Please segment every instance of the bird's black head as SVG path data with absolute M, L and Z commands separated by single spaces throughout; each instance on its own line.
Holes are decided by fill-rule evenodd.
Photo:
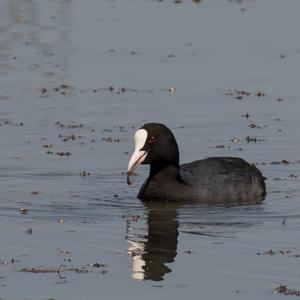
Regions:
M 136 131 L 135 136 L 135 149 L 133 154 L 129 162 L 128 169 L 128 175 L 130 175 L 138 165 L 143 164 L 150 164 L 154 168 L 161 169 L 169 165 L 179 166 L 179 155 L 178 146 L 173 134 L 168 127 L 163 124 L 157 123 L 145 123 L 140 129 Z

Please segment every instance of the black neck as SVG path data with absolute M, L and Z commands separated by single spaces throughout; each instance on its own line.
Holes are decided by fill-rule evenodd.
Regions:
M 151 164 L 150 166 L 150 170 L 149 179 L 151 179 L 155 177 L 163 177 L 173 179 L 179 179 L 180 177 L 179 167 L 179 163 L 177 162 L 169 164 Z

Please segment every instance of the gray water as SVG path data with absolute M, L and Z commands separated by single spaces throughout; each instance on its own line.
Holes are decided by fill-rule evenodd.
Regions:
M 282 283 L 293 289 L 299 289 L 300 219 L 299 95 L 300 61 L 300 2 L 291 0 L 202 1 L 198 4 L 187 0 L 177 5 L 174 1 L 102 0 L 65 0 L 41 1 L 5 0 L 0 3 L 0 222 L 0 299 L 185 299 L 284 299 L 290 297 L 272 293 Z M 127 186 L 125 174 L 130 153 L 133 149 L 133 134 L 144 122 L 164 122 L 173 130 L 179 144 L 182 163 L 210 156 L 238 156 L 257 164 L 267 179 L 267 196 L 262 205 L 225 207 L 213 207 L 197 205 L 144 204 L 135 198 L 140 186 L 147 175 L 148 166 L 139 167 L 132 186 Z M 54 271 L 47 273 L 31 273 L 32 267 L 36 271 Z

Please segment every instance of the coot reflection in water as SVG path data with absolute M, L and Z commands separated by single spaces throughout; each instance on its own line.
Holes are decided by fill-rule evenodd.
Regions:
M 231 239 L 237 237 L 237 233 L 253 226 L 261 223 L 261 218 L 265 206 L 256 204 L 252 205 L 218 206 L 194 204 L 195 205 L 185 205 L 177 203 L 159 203 L 156 201 L 148 201 L 144 203 L 147 213 L 147 227 L 146 232 L 140 233 L 139 226 L 135 222 L 127 221 L 126 239 L 130 245 L 128 251 L 132 258 L 132 277 L 137 280 L 144 280 L 161 281 L 165 279 L 165 275 L 172 272 L 172 265 L 177 255 L 177 250 L 179 233 L 202 237 L 209 237 L 215 242 L 220 243 L 220 239 Z
M 145 236 L 143 240 L 139 237 L 129 233 L 126 238 L 130 244 L 128 251 L 132 257 L 132 278 L 139 280 L 147 280 L 160 281 L 164 279 L 164 275 L 171 272 L 171 269 L 166 265 L 174 262 L 177 254 L 178 232 L 179 223 L 178 220 L 178 205 L 166 205 L 149 202 L 145 204 L 148 211 L 147 226 L 148 224 L 148 235 Z

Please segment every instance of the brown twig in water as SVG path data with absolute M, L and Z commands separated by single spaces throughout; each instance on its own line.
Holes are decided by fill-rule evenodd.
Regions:
M 61 270 L 63 267 L 63 265 L 60 265 L 57 271 L 59 278 L 59 279 L 64 280 L 62 279 L 66 279 L 66 276 L 62 276 L 61 274 Z
M 283 225 L 286 225 L 287 216 L 286 218 L 285 216 L 282 222 Z

